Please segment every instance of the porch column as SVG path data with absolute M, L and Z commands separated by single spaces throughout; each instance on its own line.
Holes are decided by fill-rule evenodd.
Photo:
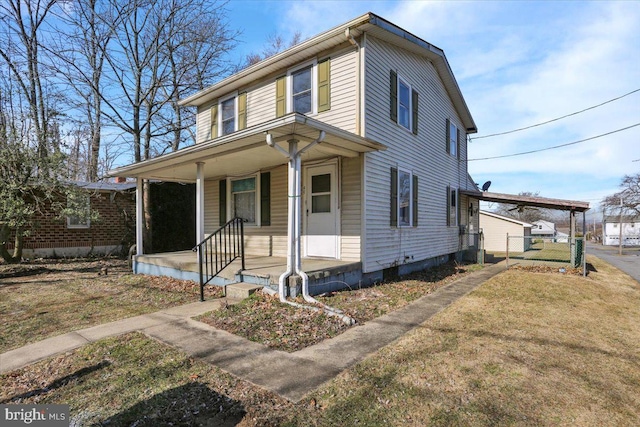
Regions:
M 570 240 L 569 238 L 571 255 L 570 260 L 572 268 L 575 265 L 577 241 L 576 240 L 576 223 L 575 210 L 572 209 L 570 212 Z
M 144 223 L 143 200 L 143 179 L 137 176 L 136 181 L 136 255 L 143 255 L 143 235 Z
M 196 245 L 204 240 L 204 210 L 205 212 L 204 203 L 204 162 L 197 162 L 196 191 Z

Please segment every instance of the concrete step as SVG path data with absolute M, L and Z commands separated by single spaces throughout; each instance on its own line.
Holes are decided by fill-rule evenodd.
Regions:
M 248 297 L 252 294 L 258 290 L 263 288 L 263 286 L 255 284 L 243 282 L 239 282 L 241 283 L 236 283 L 225 286 L 226 296 L 227 298 L 238 299 L 243 299 Z

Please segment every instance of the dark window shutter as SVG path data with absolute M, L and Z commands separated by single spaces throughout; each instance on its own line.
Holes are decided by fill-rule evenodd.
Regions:
M 318 112 L 330 110 L 330 59 L 326 59 L 325 61 L 319 62 L 317 67 L 318 81 Z
M 247 125 L 247 117 L 246 113 L 247 105 L 247 93 L 245 92 L 238 95 L 238 130 L 246 129 Z
M 446 153 L 450 154 L 450 121 L 447 117 L 446 122 Z
M 390 116 L 391 120 L 397 123 L 398 97 L 397 88 L 398 90 L 397 79 L 397 73 L 391 69 L 390 74 Z
M 398 205 L 397 207 L 398 195 L 397 191 L 398 185 L 397 181 L 398 179 L 398 170 L 395 168 L 391 168 L 391 174 L 390 201 L 390 224 L 392 227 L 397 226 Z
M 265 172 L 260 174 L 260 213 L 261 226 L 271 226 L 270 215 L 270 172 Z
M 286 77 L 282 77 L 276 80 L 276 117 L 280 117 L 285 115 L 286 111 Z
M 413 207 L 412 205 L 413 211 L 413 225 L 414 227 L 418 225 L 418 177 L 415 175 L 413 175 Z
M 461 153 L 460 155 L 461 141 L 461 133 L 459 128 L 457 128 L 457 133 L 456 137 L 457 145 L 457 158 L 460 159 Z
M 227 210 L 226 203 L 227 205 L 226 179 L 221 179 L 219 182 L 219 225 L 222 226 L 227 223 Z
M 417 135 L 418 133 L 418 92 L 414 90 L 412 90 L 412 130 L 413 134 Z
M 451 216 L 451 188 L 450 186 L 446 186 L 446 222 L 447 226 L 451 226 L 451 220 L 450 222 Z

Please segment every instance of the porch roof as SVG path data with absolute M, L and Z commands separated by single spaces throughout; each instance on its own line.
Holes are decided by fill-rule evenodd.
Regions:
M 460 193 L 485 201 L 509 204 L 520 206 L 529 206 L 552 209 L 582 212 L 589 210 L 589 202 L 572 200 L 548 198 L 542 197 L 505 194 L 499 193 L 461 190 Z
M 343 130 L 298 113 L 293 113 L 228 135 L 191 146 L 159 157 L 117 168 L 109 171 L 109 176 L 131 177 L 179 182 L 196 182 L 196 163 L 204 162 L 204 178 L 213 178 L 231 175 L 240 176 L 271 168 L 287 163 L 288 159 L 266 143 L 266 135 L 271 134 L 274 141 L 288 151 L 288 141 L 294 139 L 298 141 L 298 149 L 303 148 L 318 137 L 320 131 L 325 131 L 325 137 L 321 143 L 310 149 L 302 155 L 302 162 L 338 156 L 355 157 L 361 153 L 386 149 L 385 145 Z

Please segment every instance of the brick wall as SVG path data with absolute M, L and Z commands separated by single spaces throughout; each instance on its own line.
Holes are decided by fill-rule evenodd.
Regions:
M 29 236 L 24 236 L 24 250 L 67 248 L 88 248 L 106 246 L 123 246 L 125 252 L 135 239 L 135 192 L 131 191 L 126 192 L 103 191 L 92 193 L 90 197 L 91 209 L 99 212 L 99 220 L 91 222 L 89 228 L 68 228 L 66 218 L 58 219 L 48 203 L 41 213 L 34 218 L 34 226 Z M 13 250 L 14 235 L 7 242 L 7 248 Z

